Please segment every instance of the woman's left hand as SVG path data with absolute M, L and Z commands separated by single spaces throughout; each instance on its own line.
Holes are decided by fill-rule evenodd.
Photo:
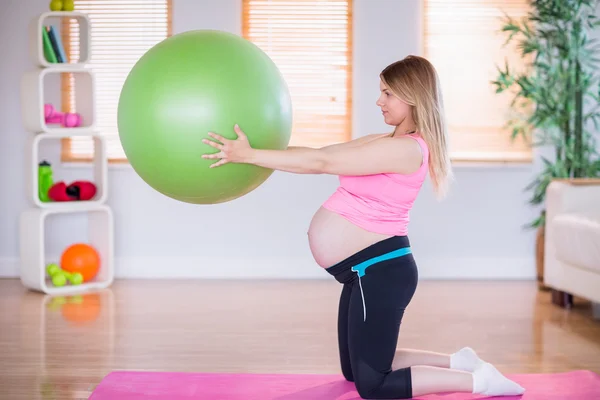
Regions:
M 203 139 L 203 143 L 207 144 L 221 151 L 210 154 L 203 154 L 201 158 L 208 159 L 221 159 L 218 161 L 210 165 L 210 168 L 218 167 L 227 163 L 238 163 L 247 161 L 252 151 L 252 147 L 250 145 L 246 135 L 236 123 L 234 130 L 238 136 L 238 138 L 234 140 L 227 139 L 213 132 L 209 132 L 208 135 L 215 140 Z

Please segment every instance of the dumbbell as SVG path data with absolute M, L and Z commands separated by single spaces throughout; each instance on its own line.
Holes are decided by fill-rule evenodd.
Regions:
M 49 264 L 47 267 L 47 272 L 51 279 L 53 284 L 58 287 L 66 285 L 67 280 L 74 285 L 80 285 L 83 281 L 83 276 L 77 272 L 72 274 L 68 272 L 63 270 L 56 264 Z
M 62 125 L 65 127 L 77 127 L 81 125 L 81 115 L 78 113 L 65 113 L 55 110 L 51 104 L 45 104 L 44 108 L 45 122 L 48 123 L 57 123 Z

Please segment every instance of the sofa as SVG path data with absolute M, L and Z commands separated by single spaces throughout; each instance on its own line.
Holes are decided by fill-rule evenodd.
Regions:
M 552 302 L 558 306 L 569 308 L 573 305 L 573 295 L 591 301 L 594 318 L 600 318 L 600 179 L 558 179 L 551 182 L 546 191 L 546 216 L 544 240 L 544 269 L 543 282 L 552 292 Z

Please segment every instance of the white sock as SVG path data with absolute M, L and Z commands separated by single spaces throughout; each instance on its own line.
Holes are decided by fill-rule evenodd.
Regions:
M 473 372 L 473 393 L 489 396 L 511 396 L 523 394 L 526 390 L 515 382 L 502 375 L 492 364 L 484 363 Z
M 450 367 L 451 369 L 467 371 L 468 372 L 472 372 L 485 361 L 481 360 L 473 349 L 469 347 L 465 347 L 455 353 L 451 354 L 450 363 Z

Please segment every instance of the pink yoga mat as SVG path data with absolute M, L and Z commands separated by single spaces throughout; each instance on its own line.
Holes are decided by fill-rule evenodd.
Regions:
M 353 384 L 346 381 L 339 375 L 329 375 L 253 374 L 180 373 L 172 372 L 150 372 L 116 371 L 107 375 L 94 390 L 89 400 L 183 400 L 196 399 L 231 400 L 360 400 Z M 573 371 L 568 373 L 545 374 L 508 375 L 506 376 L 524 386 L 527 391 L 521 396 L 488 397 L 462 393 L 430 395 L 414 398 L 421 400 L 470 400 L 474 399 L 533 400 L 600 400 L 600 375 L 587 371 Z

